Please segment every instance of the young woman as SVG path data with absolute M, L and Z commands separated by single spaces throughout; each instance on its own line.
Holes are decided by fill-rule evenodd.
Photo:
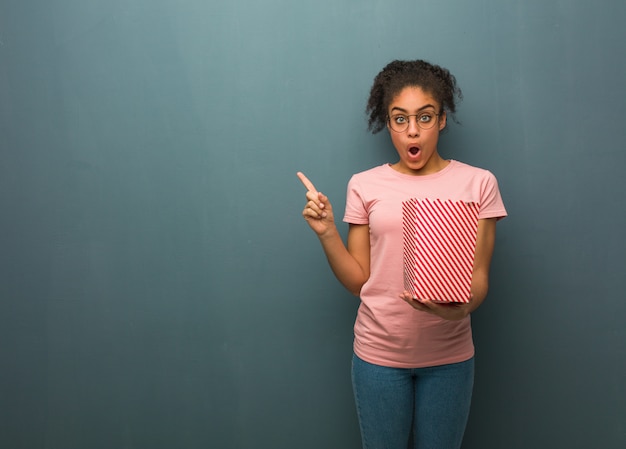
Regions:
M 507 215 L 494 177 L 490 172 L 453 160 L 446 160 L 438 153 L 438 140 L 447 123 L 448 115 L 454 115 L 461 92 L 448 70 L 421 60 L 391 62 L 375 78 L 368 101 L 369 129 L 374 133 L 387 129 L 398 156 L 397 162 L 376 167 L 353 176 L 349 182 L 344 220 L 349 226 L 346 246 L 337 230 L 331 203 L 301 172 L 297 174 L 307 189 L 303 216 L 318 237 L 335 276 L 348 290 L 361 299 L 354 329 L 355 334 L 352 373 L 353 386 L 364 449 L 406 449 L 412 439 L 415 449 L 460 449 L 470 407 L 474 373 L 474 353 L 469 314 L 479 307 L 487 295 L 489 271 L 496 233 L 496 221 Z M 405 286 L 406 240 L 403 225 L 403 204 L 408 201 L 446 201 L 454 205 L 477 205 L 472 263 L 468 277 L 469 297 L 446 302 L 432 297 L 418 297 Z

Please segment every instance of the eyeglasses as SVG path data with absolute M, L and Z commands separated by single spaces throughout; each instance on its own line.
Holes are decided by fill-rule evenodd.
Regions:
M 439 114 L 437 114 L 431 111 L 426 111 L 416 114 L 409 115 L 403 114 L 396 114 L 392 115 L 387 119 L 392 130 L 399 133 L 407 130 L 409 126 L 409 117 L 416 117 L 416 122 L 419 128 L 426 130 L 432 128 L 437 123 Z

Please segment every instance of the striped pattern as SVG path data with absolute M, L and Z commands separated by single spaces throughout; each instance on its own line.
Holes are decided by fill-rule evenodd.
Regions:
M 479 207 L 478 203 L 445 200 L 412 199 L 402 203 L 403 227 L 404 282 L 406 290 L 418 298 L 446 302 L 457 302 L 468 303 L 471 295 L 470 291 L 476 241 Z

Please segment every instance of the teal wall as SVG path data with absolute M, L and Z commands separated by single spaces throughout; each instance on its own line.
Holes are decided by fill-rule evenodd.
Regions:
M 439 147 L 443 155 L 487 168 L 497 175 L 510 216 L 499 224 L 489 299 L 473 318 L 478 361 L 474 404 L 464 449 L 626 448 L 626 260 L 625 153 L 626 3 L 612 0 L 529 1 L 275 0 L 0 0 L 0 447 L 15 449 L 182 448 L 249 449 L 359 448 L 359 439 L 349 380 L 352 326 L 358 302 L 334 280 L 315 238 L 301 218 L 305 192 L 294 173 L 301 169 L 343 210 L 346 184 L 351 174 L 395 158 L 386 135 L 368 136 L 363 109 L 372 79 L 385 63 L 397 58 L 424 58 L 451 68 L 466 95 L 457 116 L 462 125 L 451 124 Z

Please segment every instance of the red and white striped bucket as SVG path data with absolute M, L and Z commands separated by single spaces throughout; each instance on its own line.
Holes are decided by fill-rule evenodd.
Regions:
M 470 292 L 477 232 L 479 203 L 446 200 L 412 199 L 402 203 L 403 226 L 404 284 L 406 289 L 416 298 L 444 302 L 453 302 L 468 303 L 472 292 Z

